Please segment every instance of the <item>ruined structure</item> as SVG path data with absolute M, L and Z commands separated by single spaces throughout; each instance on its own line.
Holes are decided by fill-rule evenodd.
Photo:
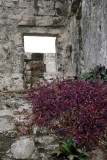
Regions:
M 71 65 L 69 49 L 70 43 L 70 38 L 69 33 L 70 35 L 69 29 L 70 31 L 69 25 L 70 21 L 68 19 L 71 1 L 55 1 L 51 0 L 51 1 L 22 0 L 13 0 L 9 1 L 7 0 L 5 1 L 1 1 L 0 4 L 1 17 L 0 24 L 0 52 L 1 50 L 0 58 L 0 88 L 5 90 L 22 89 L 23 89 L 24 77 L 24 65 L 25 57 L 23 39 L 24 35 L 32 35 L 51 36 L 55 36 L 56 38 L 56 48 L 57 56 L 56 60 L 57 66 L 57 70 L 60 74 L 63 70 L 67 72 L 65 73 L 70 73 L 71 71 Z M 68 49 L 68 56 L 66 53 Z
M 59 75 L 71 76 L 80 74 L 82 71 L 87 70 L 98 64 L 101 64 L 107 66 L 107 22 L 107 16 L 106 18 L 107 11 L 107 4 L 106 0 L 45 0 L 1 0 L 0 3 L 0 90 L 18 90 L 23 89 L 24 85 L 24 65 L 25 57 L 23 39 L 24 35 L 56 36 L 56 74 Z
M 52 73 L 52 77 L 57 76 L 70 76 L 79 75 L 81 72 L 86 71 L 95 66 L 101 64 L 107 66 L 107 0 L 0 0 L 0 91 L 15 90 L 15 91 L 20 90 L 27 87 L 31 87 L 35 81 L 35 80 L 39 78 L 50 79 Z M 23 95 L 14 93 L 15 92 L 8 93 L 0 92 L 0 160 L 13 160 L 17 159 L 36 160 L 52 160 L 50 155 L 54 149 L 58 146 L 57 141 L 59 140 L 55 139 L 44 130 L 40 130 L 37 126 L 34 126 L 32 134 L 25 136 L 20 136 L 16 129 L 17 124 L 26 123 L 26 112 L 22 113 L 23 109 L 27 110 L 28 116 L 32 115 L 31 114 L 32 110 L 29 104 L 23 99 Z M 56 53 L 54 54 L 46 53 L 45 55 L 40 53 L 30 53 L 30 56 L 27 55 L 24 50 L 24 36 L 43 36 L 56 37 Z M 104 160 L 104 153 L 98 149 L 97 151 L 93 151 L 92 160 Z

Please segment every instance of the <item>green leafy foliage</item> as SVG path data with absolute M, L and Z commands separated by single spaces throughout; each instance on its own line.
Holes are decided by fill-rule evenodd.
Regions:
M 58 148 L 56 148 L 55 153 L 57 156 L 61 157 L 65 157 L 70 160 L 76 160 L 74 159 L 79 160 L 84 160 L 89 156 L 88 153 L 87 153 L 81 149 L 77 147 L 77 145 L 74 139 L 72 138 L 70 138 L 65 141 L 61 141 Z
M 106 70 L 105 66 L 100 66 L 102 65 L 98 66 L 97 66 L 93 69 L 92 69 L 88 72 L 83 73 L 81 74 L 81 78 L 82 78 L 87 81 L 90 82 L 94 81 L 95 80 L 99 80 L 101 82 L 107 82 L 107 68 Z

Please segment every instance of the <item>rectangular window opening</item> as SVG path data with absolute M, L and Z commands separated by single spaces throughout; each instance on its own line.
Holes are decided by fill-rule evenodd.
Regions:
M 24 36 L 24 50 L 26 54 L 27 52 L 30 53 L 56 53 L 56 37 L 41 36 Z

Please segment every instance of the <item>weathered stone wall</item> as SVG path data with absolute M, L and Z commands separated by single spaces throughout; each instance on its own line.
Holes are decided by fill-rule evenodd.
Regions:
M 71 27 L 70 25 L 71 31 L 72 51 L 73 58 L 72 62 L 74 67 L 74 72 L 76 69 L 76 74 L 80 74 L 81 71 L 87 71 L 91 68 L 95 67 L 97 65 L 105 65 L 107 69 L 107 16 L 106 18 L 107 10 L 107 1 L 105 0 L 74 0 L 72 1 L 71 10 Z
M 61 1 L 55 0 L 1 0 L 0 3 L 0 90 L 10 90 L 23 89 L 24 69 L 24 54 L 23 35 L 41 35 L 56 36 L 56 74 L 60 76 L 68 76 L 79 75 L 83 71 L 93 67 L 100 64 L 107 66 L 107 24 L 107 20 L 106 16 L 107 4 L 106 0 L 59 0 Z
M 84 58 L 82 48 L 82 30 L 81 26 L 82 10 L 82 6 L 81 8 L 82 3 L 81 0 L 77 1 L 75 0 L 72 2 L 71 9 L 71 13 L 70 17 L 71 15 L 70 19 L 71 23 L 70 24 L 71 32 L 71 36 L 72 52 L 72 58 L 71 62 L 73 67 L 72 67 L 74 75 L 79 75 L 82 70 L 83 70 L 84 66 Z
M 82 32 L 83 42 L 83 50 L 84 54 L 85 68 L 86 70 L 92 67 L 93 66 L 101 64 L 106 66 L 107 68 L 107 15 L 107 1 L 105 0 L 92 0 L 88 1 L 84 0 L 82 4 L 82 15 L 83 13 L 82 22 L 82 26 L 83 34 Z
M 51 156 L 55 148 L 58 147 L 58 139 L 54 134 L 50 134 L 50 132 L 44 128 L 40 128 L 35 125 L 32 132 L 28 133 L 26 129 L 28 129 L 27 126 L 31 120 L 32 106 L 25 100 L 24 95 L 20 94 L 16 94 L 15 92 L 7 93 L 0 92 L 0 160 L 17 160 L 15 159 L 24 160 L 22 159 L 29 160 L 52 160 Z
M 70 5 L 71 1 L 69 0 L 63 0 L 59 1 L 53 0 L 1 0 L 0 3 L 0 90 L 10 90 L 23 89 L 23 81 L 24 59 L 24 53 L 23 36 L 26 35 L 35 35 L 45 35 L 56 36 L 57 40 L 57 45 L 56 43 L 57 49 L 57 69 L 61 74 L 65 64 L 69 64 L 64 62 L 66 57 L 66 49 L 69 42 L 68 34 L 69 35 L 67 27 L 68 21 L 68 17 L 70 9 Z M 67 69 L 69 65 L 65 67 Z
M 49 80 L 48 81 L 56 78 L 57 74 L 56 58 L 56 53 L 45 53 L 44 56 L 44 62 L 46 69 L 44 73 L 44 76 L 45 80 Z
M 57 77 L 57 73 L 56 58 L 56 53 L 28 53 L 29 52 L 25 53 L 24 64 L 24 88 L 29 88 L 33 87 L 35 83 L 37 80 L 44 81 L 51 81 Z
M 44 73 L 46 69 L 44 62 L 44 54 L 40 53 L 29 53 L 29 56 L 26 55 L 24 59 L 24 87 L 26 88 L 30 88 L 34 85 L 32 84 L 35 84 L 36 80 L 43 80 L 44 78 Z
M 107 9 L 107 4 L 106 0 L 39 0 L 0 0 L 0 90 L 18 90 L 23 89 L 24 83 L 24 75 L 31 74 L 29 66 L 31 62 L 26 61 L 24 65 L 25 57 L 23 39 L 23 35 L 43 35 L 56 36 L 56 65 L 57 63 L 56 71 L 58 75 L 68 75 L 68 76 L 80 74 L 82 71 L 87 70 L 95 65 L 100 64 L 107 66 L 107 19 L 106 15 Z M 0 92 L 0 159 L 3 160 L 25 159 L 32 160 L 51 160 L 50 155 L 58 144 L 57 145 L 58 140 L 47 132 L 45 129 L 39 129 L 36 125 L 34 128 L 32 133 L 25 136 L 21 136 L 17 130 L 17 127 L 21 125 L 22 123 L 26 124 L 26 114 L 31 115 L 32 110 L 30 105 L 24 100 L 22 95 L 14 94 L 5 94 Z M 103 152 L 99 150 L 93 152 L 91 160 L 103 160 L 104 156 Z M 23 73 L 26 69 L 27 73 Z

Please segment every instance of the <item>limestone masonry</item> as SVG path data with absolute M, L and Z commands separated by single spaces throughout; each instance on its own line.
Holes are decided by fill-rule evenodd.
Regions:
M 95 66 L 101 64 L 107 66 L 107 0 L 0 0 L 0 90 L 19 90 L 30 87 L 34 82 L 38 78 L 44 78 L 48 79 L 52 77 L 59 76 L 70 76 L 79 75 L 81 72 L 86 71 Z M 34 36 L 38 35 L 43 36 L 56 36 L 56 54 L 54 63 L 49 63 L 45 64 L 43 60 L 40 63 L 33 59 L 26 59 L 26 55 L 24 51 L 24 35 Z M 36 67 L 35 69 L 27 69 L 27 66 L 32 63 L 35 66 L 41 66 L 40 68 Z M 53 64 L 56 68 L 55 72 L 52 72 L 52 76 L 47 72 L 53 68 Z M 49 70 L 46 66 L 50 66 Z
M 26 115 L 30 120 L 32 113 L 32 107 L 25 99 L 26 95 L 17 93 L 26 93 L 22 90 L 25 88 L 31 88 L 37 79 L 42 80 L 50 80 L 53 78 L 63 76 L 78 76 L 82 72 L 87 71 L 97 65 L 101 64 L 107 66 L 107 0 L 0 0 L 0 160 L 56 160 L 51 156 L 54 150 L 58 145 L 59 139 L 44 128 L 40 128 L 35 125 L 31 134 L 25 135 L 21 135 L 18 130 L 22 124 L 27 124 Z M 56 37 L 56 53 L 25 53 L 24 48 L 24 36 L 43 36 Z M 100 148 L 96 148 L 90 155 L 90 160 L 105 160 L 106 153 Z

